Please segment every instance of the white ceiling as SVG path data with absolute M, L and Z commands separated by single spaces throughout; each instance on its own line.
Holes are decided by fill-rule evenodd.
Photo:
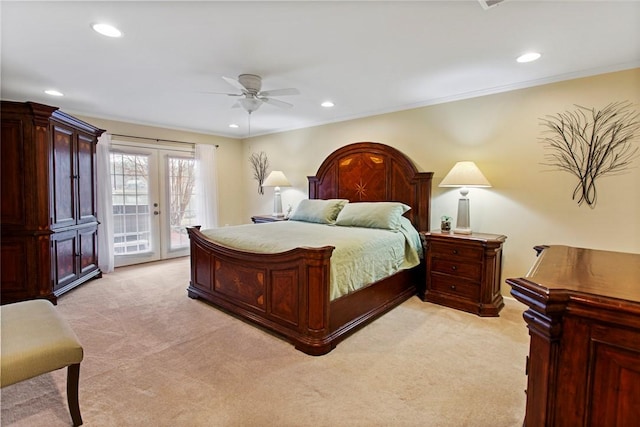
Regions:
M 1 23 L 1 99 L 40 102 L 58 106 L 68 113 L 240 138 L 248 136 L 247 112 L 231 107 L 237 98 L 205 92 L 236 92 L 222 77 L 255 72 L 263 77 L 263 90 L 296 87 L 302 94 L 278 98 L 295 104 L 289 111 L 265 104 L 251 116 L 251 135 L 265 134 L 405 109 L 640 66 L 640 1 L 534 1 L 508 0 L 486 11 L 477 1 L 259 1 L 137 2 L 129 1 L 17 2 L 4 0 L 0 3 Z M 104 21 L 119 27 L 125 35 L 118 39 L 105 38 L 92 31 L 89 24 Z M 531 49 L 542 53 L 542 59 L 528 64 L 516 63 L 515 57 Z M 53 87 L 66 95 L 56 99 L 42 92 Z M 330 99 L 337 105 L 329 110 L 319 104 Z M 237 130 L 228 127 L 232 122 L 241 125 Z

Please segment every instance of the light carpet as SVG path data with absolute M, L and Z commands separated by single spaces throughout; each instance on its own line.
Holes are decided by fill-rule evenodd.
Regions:
M 509 298 L 499 318 L 483 318 L 412 298 L 343 341 L 329 354 L 318 357 L 305 355 L 286 342 L 218 310 L 204 302 L 188 298 L 189 259 L 179 259 L 124 268 L 87 283 L 58 299 L 58 310 L 69 321 L 83 345 L 86 354 L 80 370 L 80 408 L 86 426 L 468 426 L 480 427 L 521 426 L 524 413 L 526 380 L 524 366 L 528 348 L 528 333 L 522 317 L 524 306 Z M 1 426 L 66 426 L 72 424 L 66 403 L 66 369 L 1 389 Z

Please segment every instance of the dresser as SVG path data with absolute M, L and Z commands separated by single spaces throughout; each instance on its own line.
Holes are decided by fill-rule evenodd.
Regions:
M 504 305 L 500 284 L 502 261 L 502 248 L 507 236 L 493 234 L 475 233 L 468 235 L 434 232 L 421 232 L 421 236 L 425 253 L 426 267 L 426 283 L 424 295 L 421 296 L 423 300 L 470 312 L 482 316 L 497 316 Z
M 55 303 L 58 296 L 84 282 L 101 274 L 98 267 L 96 202 L 96 140 L 104 131 L 60 111 L 55 107 L 29 102 L 24 103 L 1 101 L 1 177 L 2 204 L 0 210 L 1 232 L 1 298 L 3 304 L 27 299 L 46 298 Z
M 525 426 L 636 426 L 640 417 L 640 254 L 623 253 L 562 246 L 537 246 L 538 258 L 526 276 L 505 280 L 512 287 L 511 295 L 528 307 L 523 316 L 529 330 L 530 349 L 526 367 L 527 378 Z

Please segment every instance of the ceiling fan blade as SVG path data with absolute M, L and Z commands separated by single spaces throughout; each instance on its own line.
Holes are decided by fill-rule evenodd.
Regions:
M 259 99 L 260 99 L 266 103 L 282 108 L 289 108 L 293 107 L 293 104 L 278 100 L 277 99 L 267 98 L 260 97 Z
M 215 92 L 205 91 L 201 93 L 210 94 L 224 95 L 237 97 L 242 96 L 244 96 L 244 94 L 239 94 L 223 92 Z
M 229 84 L 234 87 L 240 90 L 244 93 L 246 90 L 246 89 L 240 82 L 235 79 L 223 76 L 222 78 Z
M 296 95 L 300 94 L 299 90 L 295 88 L 287 88 L 283 89 L 279 89 L 266 91 L 259 92 L 261 96 L 277 96 Z

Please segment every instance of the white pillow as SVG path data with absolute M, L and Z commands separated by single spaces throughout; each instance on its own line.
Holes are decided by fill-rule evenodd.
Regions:
M 335 221 L 339 213 L 348 202 L 346 199 L 330 199 L 326 200 L 320 199 L 305 199 L 300 202 L 295 211 L 289 218 L 289 220 L 309 222 L 325 224 L 333 224 Z
M 399 230 L 401 225 L 400 217 L 411 208 L 403 203 L 395 202 L 361 202 L 357 203 L 350 203 L 343 208 L 338 215 L 335 225 L 345 226 Z

